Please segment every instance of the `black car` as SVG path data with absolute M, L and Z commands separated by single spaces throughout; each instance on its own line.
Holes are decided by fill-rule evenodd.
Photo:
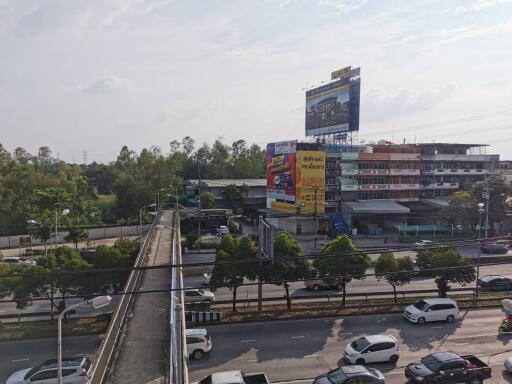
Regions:
M 508 291 L 512 290 L 512 279 L 499 275 L 487 275 L 479 278 L 478 282 L 478 286 L 485 290 L 500 291 Z
M 460 356 L 451 352 L 436 352 L 422 358 L 421 361 L 409 364 L 405 370 L 405 375 L 411 384 L 421 383 L 438 384 L 459 383 L 480 384 L 486 379 L 491 377 L 491 368 L 486 364 L 475 356 L 471 355 Z
M 381 372 L 375 369 L 369 368 L 359 365 L 354 365 L 352 366 L 342 366 L 320 376 L 315 379 L 313 384 L 343 384 L 347 383 L 376 384 L 385 384 L 385 377 Z
M 506 254 L 508 253 L 508 249 L 505 245 L 494 243 L 487 243 L 489 244 L 484 244 L 481 246 L 481 250 L 483 253 L 490 254 Z

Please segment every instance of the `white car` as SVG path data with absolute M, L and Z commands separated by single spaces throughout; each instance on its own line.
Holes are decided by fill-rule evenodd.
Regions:
M 210 285 L 210 283 L 212 275 L 211 273 L 204 273 L 203 276 L 202 281 L 204 286 L 205 284 L 206 286 Z
M 56 359 L 50 359 L 35 367 L 21 370 L 14 373 L 7 379 L 6 384 L 57 384 L 57 363 Z M 63 358 L 62 363 L 63 384 L 85 384 L 88 379 L 88 370 L 92 364 L 87 357 L 74 357 L 72 358 Z
M 27 258 L 19 257 L 6 257 L 2 259 L 1 262 L 10 264 L 25 265 L 35 265 L 36 263 L 35 261 L 26 259 Z
M 217 226 L 216 232 L 221 235 L 230 233 L 229 228 L 226 226 L 222 225 L 218 227 Z
M 210 352 L 212 348 L 212 344 L 211 339 L 208 334 L 206 329 L 202 328 L 195 329 L 186 329 L 186 335 L 187 351 L 189 356 L 196 359 L 200 359 L 204 357 L 204 355 Z
M 346 346 L 344 353 L 344 360 L 352 364 L 363 365 L 368 363 L 385 362 L 395 363 L 399 360 L 400 352 L 397 340 L 393 335 L 370 335 L 358 339 Z
M 429 240 L 420 240 L 419 242 L 415 242 L 414 245 L 422 248 L 428 246 L 433 245 L 434 243 L 433 241 Z
M 459 319 L 459 311 L 457 303 L 453 300 L 448 298 L 436 298 L 432 299 L 424 299 L 414 304 L 407 306 L 403 313 L 403 317 L 404 317 L 411 322 L 419 324 L 432 321 L 445 321 L 452 322 L 457 319 Z
M 200 290 L 201 289 L 187 289 L 184 294 L 186 303 L 197 303 L 212 304 L 215 300 L 215 296 L 212 292 Z

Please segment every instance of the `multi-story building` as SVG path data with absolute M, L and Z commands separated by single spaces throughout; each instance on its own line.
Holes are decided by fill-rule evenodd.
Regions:
M 454 191 L 461 190 L 469 190 L 474 183 L 485 180 L 489 175 L 496 174 L 499 162 L 499 155 L 489 155 L 485 153 L 486 145 L 476 144 L 427 143 L 429 144 L 415 144 L 421 154 L 421 188 L 420 197 L 429 199 L 434 198 L 441 198 L 450 196 Z

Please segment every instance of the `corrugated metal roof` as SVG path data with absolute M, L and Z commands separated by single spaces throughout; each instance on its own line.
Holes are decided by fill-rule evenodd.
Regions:
M 267 179 L 201 179 L 202 186 L 211 187 L 225 187 L 233 184 L 237 186 L 241 186 L 244 184 L 250 187 L 262 187 L 266 186 Z M 198 183 L 198 179 L 185 180 L 185 185 L 193 185 Z
M 373 200 L 365 200 L 350 202 L 344 202 L 343 205 L 349 207 L 353 213 L 357 213 L 382 214 L 408 214 L 410 211 L 410 209 L 391 200 L 384 200 L 377 199 Z

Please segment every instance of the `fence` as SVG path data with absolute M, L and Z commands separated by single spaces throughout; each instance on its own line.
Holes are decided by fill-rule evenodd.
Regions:
M 88 381 L 89 384 L 101 384 L 106 376 L 109 368 L 114 351 L 118 343 L 127 315 L 128 310 L 133 298 L 134 294 L 123 295 L 110 323 L 96 359 L 94 363 L 90 377 Z M 159 219 L 159 213 L 155 218 L 144 241 L 133 267 L 138 267 L 142 266 L 146 254 L 153 237 L 156 225 Z M 136 290 L 142 271 L 138 269 L 132 271 L 125 286 L 124 291 L 129 292 Z

